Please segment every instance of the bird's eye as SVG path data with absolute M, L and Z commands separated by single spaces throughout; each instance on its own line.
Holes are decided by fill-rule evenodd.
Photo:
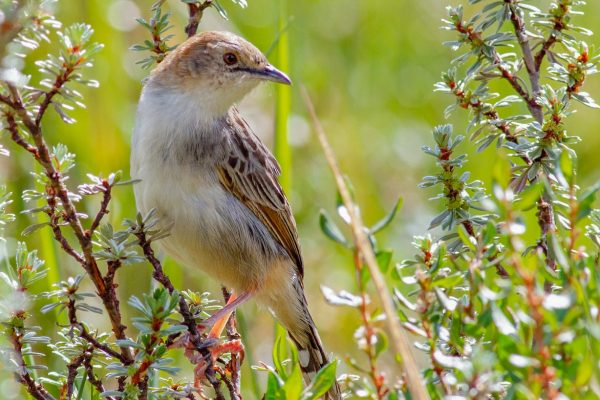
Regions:
M 238 62 L 238 58 L 235 54 L 231 53 L 225 53 L 223 57 L 225 64 L 229 65 L 233 65 L 237 63 Z

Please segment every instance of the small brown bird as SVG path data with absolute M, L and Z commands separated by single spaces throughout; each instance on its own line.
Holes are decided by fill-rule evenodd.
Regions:
M 165 58 L 151 74 L 144 86 L 138 106 L 131 156 L 131 175 L 142 181 L 134 187 L 138 209 L 145 213 L 155 208 L 163 224 L 172 226 L 170 236 L 161 241 L 166 252 L 184 265 L 198 267 L 237 293 L 237 299 L 225 307 L 228 312 L 250 297 L 269 308 L 286 329 L 299 351 L 299 362 L 305 380 L 309 381 L 328 360 L 307 305 L 302 282 L 304 270 L 295 222 L 288 202 L 278 181 L 280 167 L 267 148 L 253 132 L 233 105 L 264 80 L 287 84 L 292 83 L 285 74 L 273 67 L 256 47 L 238 36 L 225 32 L 205 32 L 187 40 Z M 328 394 L 328 398 L 341 399 L 340 389 L 336 384 Z

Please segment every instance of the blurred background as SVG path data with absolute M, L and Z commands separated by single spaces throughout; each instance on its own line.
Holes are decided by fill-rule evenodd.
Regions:
M 288 121 L 292 160 L 290 200 L 297 220 L 306 266 L 305 286 L 311 308 L 327 349 L 342 358 L 349 356 L 362 360 L 352 337 L 360 322 L 356 310 L 329 306 L 321 296 L 320 286 L 356 291 L 355 278 L 351 255 L 325 237 L 319 229 L 318 218 L 320 208 L 335 214 L 335 191 L 332 177 L 311 128 L 299 92 L 301 86 L 307 86 L 343 170 L 352 179 L 365 221 L 370 225 L 386 214 L 400 196 L 405 204 L 394 223 L 379 237 L 379 246 L 395 250 L 394 261 L 412 256 L 411 236 L 424 234 L 439 205 L 426 201 L 435 192 L 416 188 L 423 175 L 435 173 L 432 159 L 419 150 L 423 144 L 431 145 L 430 131 L 434 125 L 444 123 L 443 110 L 454 99 L 431 90 L 455 54 L 441 43 L 455 38 L 451 33 L 439 29 L 447 5 L 460 2 L 443 0 L 319 0 L 289 1 L 283 23 L 280 0 L 249 0 L 246 8 L 221 0 L 230 19 L 222 19 L 214 9 L 206 10 L 200 30 L 228 30 L 241 34 L 266 53 L 274 45 L 283 25 L 289 37 L 289 74 L 295 84 L 290 89 L 292 109 Z M 81 88 L 88 108 L 71 113 L 78 123 L 67 126 L 51 111 L 43 127 L 50 143 L 64 143 L 76 155 L 78 163 L 69 182 L 73 187 L 86 181 L 85 173 L 103 176 L 120 169 L 129 177 L 129 146 L 141 82 L 148 73 L 135 63 L 148 55 L 130 51 L 129 47 L 146 39 L 148 34 L 134 20 L 138 17 L 150 18 L 151 0 L 88 0 L 84 1 L 58 1 L 56 17 L 66 25 L 81 21 L 93 25 L 95 40 L 105 45 L 87 76 L 100 81 L 100 89 Z M 584 138 L 576 147 L 580 157 L 580 184 L 585 185 L 600 179 L 597 156 L 600 145 L 600 111 L 582 107 L 568 122 L 569 133 Z M 270 363 L 273 329 L 272 317 L 251 303 L 242 307 L 242 328 L 248 331 L 244 337 L 247 351 L 246 368 L 261 360 Z M 239 106 L 254 130 L 269 146 L 273 145 L 275 98 L 273 85 L 262 85 Z M 63 279 L 81 272 L 70 260 L 65 260 L 47 231 L 39 231 L 26 239 L 30 248 L 37 248 L 51 270 L 49 280 Z M 11 158 L 0 158 L 0 178 L 12 193 L 19 193 L 33 184 L 30 174 L 31 158 L 4 140 L 5 146 L 12 150 Z M 184 268 L 166 259 L 166 268 L 177 288 L 220 293 L 219 286 L 191 267 Z M 151 287 L 150 269 L 146 264 L 121 269 L 119 293 L 124 300 Z M 467 142 L 459 148 L 470 155 L 467 167 L 475 178 L 488 177 L 497 153 L 491 148 L 479 155 Z M 116 189 L 109 219 L 115 224 L 136 214 L 131 187 Z M 163 9 L 173 12 L 172 45 L 182 41 L 187 9 L 177 0 L 168 0 Z M 12 255 L 21 230 L 34 221 L 22 215 L 8 230 L 5 254 Z M 576 24 L 594 29 L 600 19 L 600 2 L 594 0 L 584 7 L 586 15 L 577 17 Z M 0 398 L 21 398 L 8 375 L 0 375 Z M 67 321 L 63 315 L 34 316 L 50 335 L 57 323 Z M 457 110 L 451 120 L 457 132 L 464 132 L 467 122 L 465 110 Z M 600 76 L 591 76 L 585 89 L 598 99 L 600 95 Z M 244 388 L 255 394 L 250 372 L 246 369 Z M 86 203 L 91 214 L 98 206 L 98 199 Z M 21 200 L 16 195 L 13 210 L 24 209 Z M 38 73 L 30 64 L 26 69 L 39 82 Z M 547 8 L 548 1 L 533 1 L 538 7 Z M 499 85 L 497 91 L 508 94 L 508 86 Z M 277 66 L 276 50 L 268 57 Z M 35 53 L 44 56 L 49 50 L 46 46 Z M 588 41 L 599 44 L 597 36 Z

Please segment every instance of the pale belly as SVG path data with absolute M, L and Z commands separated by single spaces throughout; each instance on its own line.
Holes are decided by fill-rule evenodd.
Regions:
M 274 263 L 286 257 L 282 249 L 273 239 L 262 223 L 240 202 L 222 188 L 214 174 L 197 171 L 186 173 L 179 170 L 177 174 L 170 172 L 170 168 L 156 168 L 150 177 L 135 185 L 136 201 L 140 212 L 146 213 L 153 209 L 157 210 L 161 226 L 171 226 L 169 237 L 159 240 L 158 245 L 170 256 L 189 268 L 199 268 L 221 283 L 238 291 L 257 291 L 263 286 Z

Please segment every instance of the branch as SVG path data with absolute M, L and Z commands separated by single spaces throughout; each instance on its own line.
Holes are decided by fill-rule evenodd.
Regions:
M 75 206 L 70 198 L 69 193 L 61 173 L 54 167 L 48 146 L 43 137 L 39 114 L 34 121 L 23 104 L 21 97 L 16 87 L 6 81 L 11 97 L 7 103 L 6 99 L 1 99 L 5 104 L 9 104 L 19 117 L 35 143 L 36 152 L 33 157 L 42 166 L 49 181 L 48 190 L 51 190 L 51 199 L 56 197 L 60 200 L 64 210 L 64 219 L 72 229 L 81 247 L 83 260 L 78 260 L 91 278 L 106 309 L 115 335 L 117 339 L 125 339 L 125 327 L 122 323 L 122 319 L 118 307 L 118 301 L 112 292 L 106 290 L 106 286 L 98 267 L 97 262 L 93 254 L 93 245 L 91 239 L 86 233 L 81 223 Z M 66 251 L 70 248 L 60 233 L 60 229 L 53 229 L 56 238 Z M 47 93 L 45 100 L 49 103 L 53 96 L 52 91 Z M 130 355 L 124 350 L 122 355 L 129 359 Z M 67 252 L 77 258 L 74 251 Z
M 89 381 L 96 389 L 98 393 L 104 393 L 105 389 L 101 381 L 94 375 L 93 370 L 93 366 L 91 363 L 92 359 L 92 355 L 86 352 L 84 359 L 83 364 L 85 368 L 87 375 Z M 115 399 L 112 397 L 104 397 L 110 399 Z
M 543 41 L 541 48 L 535 57 L 535 62 L 536 70 L 540 70 L 544 57 L 549 53 L 551 49 L 558 41 L 558 35 L 554 32 L 560 33 L 566 28 L 566 24 L 564 18 L 569 11 L 569 7 L 562 4 L 558 4 L 561 9 L 562 14 L 558 14 L 554 16 L 553 21 L 553 26 L 548 37 Z
M 212 5 L 213 0 L 206 0 L 201 3 L 197 4 L 188 4 L 188 10 L 189 16 L 188 23 L 184 30 L 188 38 L 194 36 L 197 32 L 199 24 L 203 14 L 204 10 Z
M 535 65 L 538 72 L 540 68 L 544 58 L 549 52 L 551 48 L 557 42 L 557 38 L 552 32 L 549 37 L 544 41 L 540 50 L 536 55 L 535 58 Z
M 17 123 L 12 112 L 6 112 L 5 115 L 8 125 L 9 126 L 5 128 L 11 133 L 11 138 L 15 143 L 23 148 L 30 153 L 35 157 L 38 157 L 37 149 L 28 142 L 25 139 L 19 132 Z
M 111 200 L 111 194 L 112 188 L 106 179 L 102 179 L 103 196 L 100 208 L 93 221 L 89 229 L 88 237 L 91 237 L 100 224 L 104 216 L 109 213 L 108 208 L 109 204 Z
M 386 317 L 386 321 L 392 337 L 392 342 L 397 353 L 402 359 L 401 365 L 406 379 L 406 383 L 413 399 L 420 400 L 430 399 L 424 386 L 418 365 L 411 350 L 412 346 L 402 329 L 395 310 L 393 300 L 390 295 L 383 276 L 380 270 L 371 245 L 366 235 L 365 227 L 360 216 L 357 212 L 348 188 L 337 162 L 335 155 L 328 141 L 324 131 L 318 119 L 311 100 L 306 89 L 302 87 L 302 95 L 326 158 L 333 173 L 336 183 L 344 204 L 349 214 L 355 242 L 368 267 Z
M 377 399 L 382 400 L 389 391 L 385 386 L 385 378 L 378 370 L 377 359 L 374 350 L 374 345 L 377 340 L 371 317 L 367 309 L 367 295 L 361 272 L 364 267 L 359 250 L 356 248 L 353 253 L 353 257 L 355 268 L 357 285 L 360 292 L 361 300 L 359 310 L 365 332 L 366 345 L 364 350 L 369 361 L 369 376 L 376 391 Z
M 243 355 L 241 356 L 236 353 L 231 353 L 231 359 L 227 366 L 228 369 L 231 373 L 231 380 L 226 381 L 232 399 L 242 399 L 241 392 L 241 364 L 243 360 Z M 226 327 L 228 341 L 240 339 L 240 334 L 237 332 L 236 313 L 235 309 L 231 314 L 227 322 Z M 224 287 L 222 287 L 222 292 L 226 305 L 229 300 L 231 293 Z
M 67 374 L 66 391 L 67 389 L 66 397 L 68 400 L 72 398 L 75 385 L 75 380 L 77 376 L 77 369 L 82 365 L 84 356 L 82 354 L 71 360 L 71 361 L 67 366 Z
M 179 297 L 179 311 L 183 318 L 183 323 L 187 326 L 191 341 L 196 351 L 200 352 L 204 361 L 207 365 L 205 372 L 206 377 L 212 385 L 218 399 L 224 399 L 219 387 L 220 383 L 216 378 L 211 355 L 208 347 L 202 342 L 195 319 L 191 312 L 187 303 L 181 294 Z M 139 239 L 139 246 L 142 248 L 144 255 L 153 268 L 153 278 L 160 283 L 172 294 L 175 289 L 169 278 L 164 272 L 161 262 L 157 259 L 151 246 L 151 241 L 147 239 L 143 225 L 134 227 L 133 234 Z
M 22 350 L 21 336 L 20 336 L 13 327 L 10 337 L 16 357 L 17 369 L 18 369 L 15 373 L 16 380 L 26 386 L 28 393 L 37 400 L 55 400 L 55 398 L 48 393 L 42 385 L 37 383 L 31 376 L 28 371 L 23 357 Z
M 539 79 L 539 67 L 534 59 L 529 42 L 529 38 L 526 32 L 524 21 L 519 14 L 514 0 L 506 0 L 504 1 L 510 4 L 511 15 L 511 19 L 517 39 L 522 51 L 525 65 L 531 80 L 532 90 L 535 97 L 540 93 Z
M 68 316 L 69 322 L 72 328 L 75 328 L 79 330 L 79 335 L 88 342 L 91 346 L 108 355 L 118 360 L 125 365 L 130 365 L 132 362 L 127 359 L 117 352 L 113 350 L 107 345 L 103 344 L 99 342 L 90 334 L 82 323 L 78 319 L 76 315 L 76 311 L 75 300 L 71 299 L 67 304 Z

